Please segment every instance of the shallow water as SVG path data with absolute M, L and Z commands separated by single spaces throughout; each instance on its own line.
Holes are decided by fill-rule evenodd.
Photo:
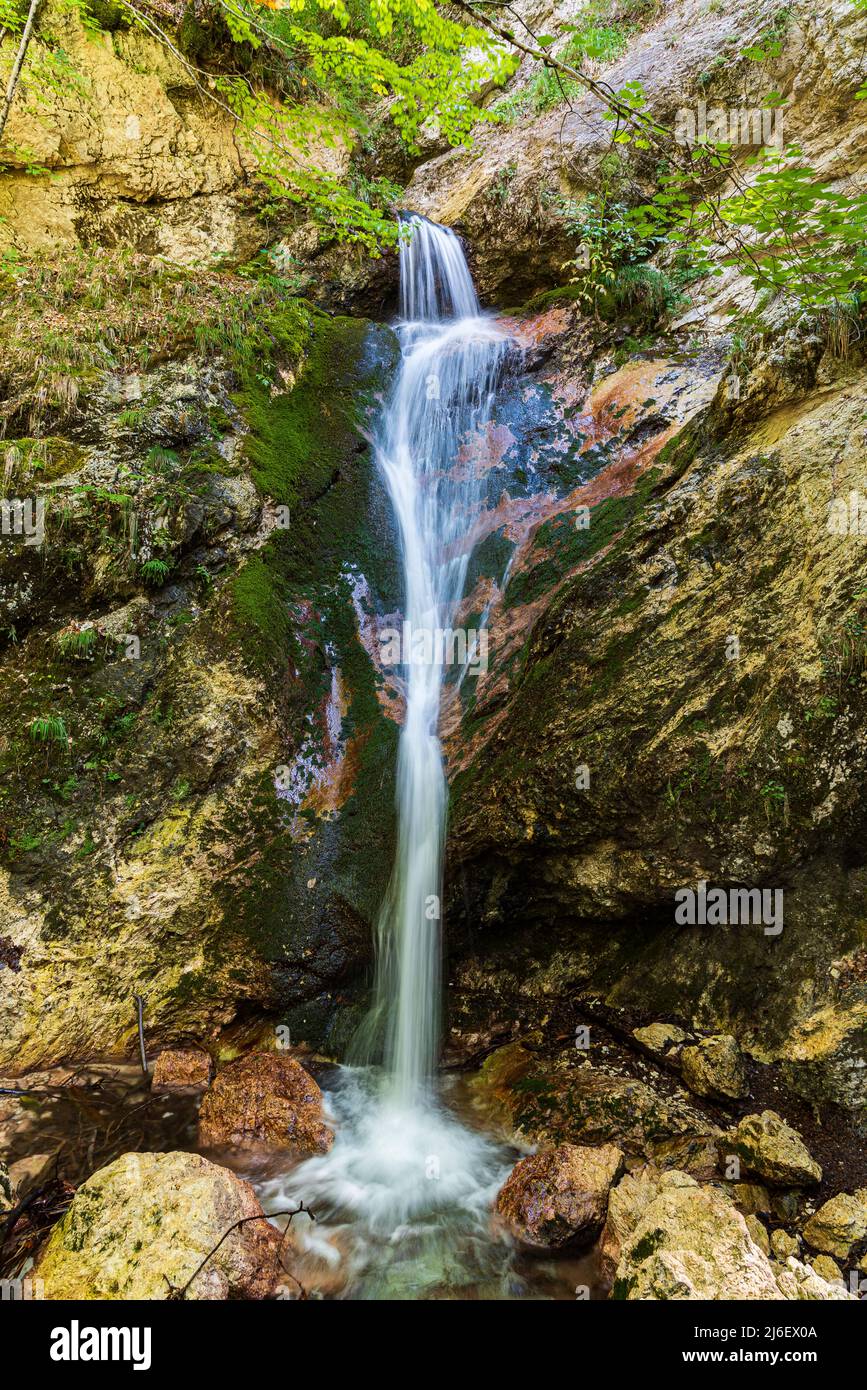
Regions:
M 266 1211 L 293 1209 L 302 1201 L 316 1219 L 300 1214 L 291 1222 L 295 1252 L 286 1262 L 310 1297 L 385 1300 L 575 1298 L 578 1286 L 598 1293 L 596 1262 L 591 1256 L 545 1260 L 523 1254 L 494 1220 L 492 1210 L 496 1195 L 520 1152 L 471 1125 L 460 1085 L 450 1085 L 423 1105 L 404 1106 L 382 1093 L 380 1076 L 372 1069 L 340 1068 L 324 1081 L 327 1110 L 335 1129 L 335 1142 L 329 1154 L 297 1161 L 276 1175 L 247 1170 Z

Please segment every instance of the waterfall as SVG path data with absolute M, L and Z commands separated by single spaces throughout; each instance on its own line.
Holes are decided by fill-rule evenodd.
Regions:
M 401 359 L 392 392 L 384 405 L 375 437 L 377 460 L 392 500 L 403 567 L 404 591 L 403 635 L 412 632 L 412 649 L 399 651 L 405 694 L 397 773 L 397 843 L 392 875 L 378 924 L 377 976 L 373 1006 L 358 1047 L 367 1065 L 377 1051 L 370 1041 L 384 1030 L 385 1067 L 341 1067 L 326 1097 L 337 1128 L 331 1152 L 307 1159 L 284 1175 L 259 1184 L 263 1202 L 283 1208 L 302 1199 L 317 1212 L 316 1226 L 293 1228 L 313 1282 L 339 1265 L 351 1296 L 396 1298 L 436 1296 L 439 1288 L 489 1288 L 499 1297 L 508 1277 L 508 1250 L 490 1231 L 490 1206 L 512 1163 L 503 1147 L 459 1122 L 434 1091 L 440 1005 L 441 901 L 447 794 L 438 726 L 447 650 L 438 646 L 436 634 L 450 632 L 465 589 L 475 510 L 481 505 L 481 479 L 473 457 L 473 447 L 483 440 L 507 340 L 491 319 L 481 313 L 460 243 L 449 230 L 412 215 L 401 248 Z
M 468 648 L 449 638 L 466 580 L 473 517 L 479 505 L 480 481 L 471 460 L 462 456 L 467 442 L 488 419 L 507 340 L 490 319 L 482 316 L 460 242 L 451 231 L 413 215 L 405 225 L 409 235 L 400 248 L 401 361 L 393 391 L 383 412 L 376 442 L 378 462 L 385 478 L 397 520 L 404 579 L 404 648 L 401 654 L 406 697 L 397 768 L 397 847 L 393 874 L 379 922 L 375 1015 L 386 1022 L 385 1057 L 389 1087 L 405 1103 L 428 1090 L 436 1061 L 440 1004 L 440 936 L 443 857 L 447 795 L 438 725 L 443 679 L 449 654 Z

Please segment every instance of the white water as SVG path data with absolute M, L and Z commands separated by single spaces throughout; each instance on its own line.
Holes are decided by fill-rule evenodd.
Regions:
M 363 1297 L 424 1297 L 422 1290 L 479 1286 L 503 1275 L 503 1254 L 489 1232 L 489 1207 L 510 1165 L 505 1150 L 462 1126 L 437 1100 L 434 1079 L 439 1041 L 442 877 L 447 795 L 438 727 L 444 669 L 440 663 L 413 661 L 405 665 L 406 708 L 397 757 L 397 856 L 378 927 L 377 981 L 368 1032 L 384 1039 L 384 1069 L 345 1070 L 330 1100 L 336 1123 L 335 1145 L 328 1155 L 306 1161 L 281 1180 L 263 1186 L 263 1195 L 273 1206 L 302 1198 L 320 1217 L 315 1228 L 293 1228 L 322 1268 L 341 1264 L 340 1288 Z M 473 516 L 479 504 L 480 482 L 466 446 L 488 421 L 507 340 L 491 319 L 481 313 L 460 243 L 450 231 L 413 216 L 410 239 L 401 247 L 401 361 L 391 398 L 384 409 L 376 442 L 378 462 L 388 487 L 398 527 L 404 575 L 404 617 L 414 632 L 450 629 L 464 593 Z
M 482 316 L 460 244 L 451 231 L 413 217 L 411 240 L 401 248 L 401 363 L 393 394 L 383 415 L 377 453 L 397 518 L 404 571 L 404 615 L 413 632 L 434 634 L 451 628 L 463 593 L 470 550 L 468 536 L 478 504 L 479 481 L 469 460 L 455 467 L 462 446 L 489 417 L 506 339 L 490 319 Z M 405 667 L 406 711 L 399 747 L 397 778 L 398 841 L 393 875 L 379 924 L 375 1011 L 385 1022 L 385 1065 L 394 1097 L 411 1106 L 428 1089 L 437 1058 L 440 1003 L 440 911 L 447 791 L 437 731 L 444 669 L 440 663 L 414 661 Z

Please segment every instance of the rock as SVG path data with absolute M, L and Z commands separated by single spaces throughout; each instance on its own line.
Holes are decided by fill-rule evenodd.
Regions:
M 771 1211 L 771 1199 L 766 1188 L 759 1184 L 747 1183 L 738 1183 L 733 1186 L 732 1192 L 736 1205 L 746 1215 L 761 1213 L 768 1215 Z
M 9 1176 L 14 1190 L 21 1196 L 25 1196 L 49 1177 L 60 1151 L 56 1149 L 48 1152 L 30 1154 L 10 1165 Z
M 710 1187 L 702 1187 L 687 1175 L 673 1171 L 661 1175 L 654 1192 L 641 1194 L 644 1198 L 624 1236 L 612 1291 L 614 1299 L 747 1299 L 770 1300 L 780 1296 L 769 1262 L 750 1234 L 743 1216 Z
M 797 1256 L 799 1249 L 799 1242 L 796 1236 L 792 1235 L 781 1229 L 776 1229 L 771 1233 L 770 1240 L 771 1251 L 774 1257 L 781 1263 L 785 1263 L 790 1257 Z
M 154 1065 L 151 1081 L 151 1089 L 156 1092 L 171 1092 L 192 1089 L 204 1089 L 210 1082 L 213 1069 L 213 1062 L 210 1054 L 201 1049 L 167 1049 L 159 1054 Z
M 14 1187 L 6 1163 L 0 1158 L 0 1212 L 8 1210 L 14 1205 L 15 1195 Z
M 835 1280 L 827 1281 L 813 1268 L 804 1264 L 793 1257 L 789 1257 L 784 1269 L 777 1271 L 776 1277 L 781 1296 L 787 1300 L 832 1301 L 855 1300 L 855 1295 L 847 1291 L 844 1284 Z
M 722 1194 L 675 1170 L 661 1174 L 648 1170 L 641 1174 L 628 1176 L 611 1192 L 608 1221 L 602 1239 L 602 1249 L 609 1259 L 619 1251 L 612 1293 L 614 1299 L 761 1300 L 850 1297 L 843 1289 L 824 1283 L 818 1275 L 790 1260 L 785 1270 L 776 1271 L 759 1243 L 754 1240 L 746 1220 Z
M 746 1096 L 749 1090 L 742 1054 L 734 1037 L 727 1035 L 715 1035 L 703 1039 L 696 1045 L 683 1048 L 680 1057 L 683 1079 L 689 1089 L 699 1096 L 736 1099 Z
M 811 1260 L 812 1267 L 816 1274 L 824 1280 L 832 1283 L 838 1280 L 844 1283 L 842 1273 L 839 1267 L 831 1257 L 824 1253 Z
M 647 1145 L 647 1155 L 660 1169 L 673 1168 L 683 1171 L 700 1180 L 708 1181 L 716 1176 L 718 1165 L 717 1149 L 718 1132 L 702 1135 L 684 1135 L 659 1141 L 649 1141 Z
M 613 1282 L 621 1256 L 623 1243 L 634 1229 L 642 1213 L 656 1197 L 662 1173 L 654 1164 L 648 1164 L 634 1172 L 627 1172 L 609 1194 L 607 1217 L 600 1241 L 600 1259 L 603 1278 L 609 1285 Z
M 566 1051 L 554 1067 L 515 1043 L 491 1053 L 473 1084 L 475 1102 L 517 1140 L 544 1147 L 566 1144 L 591 1145 L 613 1144 L 655 1159 L 657 1147 L 677 1138 L 708 1135 L 708 1120 L 683 1097 L 644 1082 L 586 1062 L 575 1048 Z
M 744 1219 L 751 1238 L 767 1257 L 771 1255 L 771 1246 L 767 1230 L 761 1221 L 755 1215 L 747 1214 Z
M 623 1169 L 622 1151 L 610 1144 L 597 1149 L 566 1144 L 519 1160 L 497 1197 L 494 1208 L 520 1243 L 533 1250 L 560 1250 L 592 1241 L 600 1231 L 605 1219 L 609 1191 Z
M 867 1189 L 859 1189 L 853 1194 L 839 1193 L 819 1208 L 806 1224 L 803 1232 L 805 1240 L 815 1249 L 846 1260 L 855 1245 L 867 1238 Z
M 80 1186 L 66 1215 L 53 1230 L 34 1271 L 43 1282 L 45 1299 L 164 1300 L 195 1276 L 184 1297 L 197 1300 L 236 1298 L 261 1299 L 270 1295 L 279 1271 L 280 1234 L 266 1219 L 251 1187 L 232 1173 L 196 1154 L 173 1152 L 161 1154 L 126 1153 L 96 1173 Z M 230 1233 L 216 1250 L 217 1244 L 236 1221 L 259 1215 Z M 198 1275 L 198 1265 L 214 1252 Z
M 333 1133 L 322 1119 L 322 1094 L 316 1082 L 293 1056 L 261 1052 L 248 1054 L 222 1069 L 203 1098 L 199 1118 L 199 1141 L 205 1147 L 231 1146 L 240 1147 L 270 1146 L 290 1149 L 299 1153 L 320 1153 L 328 1151 L 333 1141 Z
M 661 1055 L 665 1055 L 677 1049 L 681 1045 L 689 1040 L 689 1035 L 676 1025 L 660 1022 L 633 1030 L 633 1037 L 644 1047 L 653 1053 Z
M 769 1184 L 783 1187 L 814 1185 L 821 1182 L 822 1168 L 813 1160 L 799 1134 L 774 1112 L 768 1110 L 759 1115 L 754 1113 L 743 1118 L 733 1133 L 725 1137 L 720 1145 L 720 1158 L 724 1166 L 728 1156 L 735 1155 L 740 1159 L 747 1172 L 760 1178 Z
M 795 1189 L 786 1190 L 779 1189 L 770 1191 L 771 1213 L 779 1221 L 791 1225 L 797 1221 L 803 1204 L 804 1198 L 802 1193 Z

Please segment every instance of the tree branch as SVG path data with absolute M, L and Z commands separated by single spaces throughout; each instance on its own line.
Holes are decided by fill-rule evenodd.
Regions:
M 27 18 L 19 46 L 9 79 L 3 105 L 0 111 L 0 139 L 1 141 L 14 98 L 23 64 L 27 53 L 37 13 L 40 6 L 41 0 L 31 0 Z

